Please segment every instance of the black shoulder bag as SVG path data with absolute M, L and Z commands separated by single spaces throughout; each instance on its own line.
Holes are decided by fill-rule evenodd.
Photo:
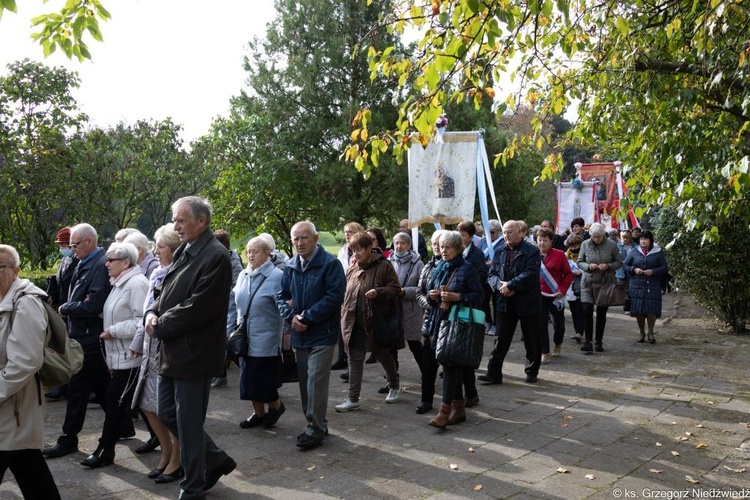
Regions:
M 386 316 L 382 313 L 375 300 L 370 300 L 370 305 L 372 312 L 372 322 L 373 340 L 379 345 L 391 348 L 397 348 L 404 337 L 402 318 L 402 305 L 400 296 L 392 298 L 392 307 L 391 314 Z M 375 288 L 375 277 L 377 273 L 377 268 L 373 275 L 372 288 Z
M 265 275 L 260 275 L 260 282 L 251 295 L 250 299 L 241 323 L 228 337 L 226 346 L 227 352 L 227 359 L 231 361 L 238 362 L 239 357 L 247 355 L 249 344 L 247 325 L 249 312 L 254 296 L 261 287 L 266 277 Z

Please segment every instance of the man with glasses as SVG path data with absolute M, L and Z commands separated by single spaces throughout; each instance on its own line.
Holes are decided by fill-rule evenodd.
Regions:
M 91 225 L 84 223 L 71 228 L 69 246 L 78 262 L 74 270 L 67 299 L 58 309 L 60 314 L 66 318 L 69 336 L 80 343 L 84 351 L 84 360 L 82 369 L 72 377 L 69 383 L 66 413 L 62 429 L 62 434 L 55 445 L 43 448 L 42 453 L 48 458 L 57 458 L 78 451 L 78 435 L 84 424 L 89 397 L 93 390 L 103 409 L 110 376 L 104 357 L 99 337 L 103 330 L 102 310 L 111 289 L 108 272 L 105 266 L 106 252 L 97 245 L 98 236 L 96 231 Z M 129 419 L 121 424 L 121 437 L 132 437 L 135 433 L 132 423 Z
M 541 361 L 541 349 L 538 323 L 542 308 L 540 281 L 541 259 L 539 249 L 534 245 L 524 240 L 519 222 L 511 220 L 506 222 L 503 228 L 505 243 L 494 255 L 488 280 L 496 298 L 495 302 L 497 339 L 489 360 L 486 375 L 478 376 L 479 380 L 490 383 L 501 384 L 503 379 L 502 366 L 510 346 L 517 325 L 520 321 L 527 359 L 525 370 L 527 383 L 536 383 Z

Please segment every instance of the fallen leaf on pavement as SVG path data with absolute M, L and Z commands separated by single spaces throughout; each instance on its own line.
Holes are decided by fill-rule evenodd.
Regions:
M 687 441 L 688 439 L 687 437 L 683 436 L 679 436 L 678 438 L 677 436 L 677 440 L 682 441 Z
M 707 447 L 707 444 L 706 444 L 702 442 L 697 442 L 695 446 L 697 448 L 702 448 Z
M 713 405 L 716 404 L 712 401 L 708 401 L 707 404 L 709 405 Z
M 686 434 L 684 435 L 689 436 L 695 436 L 695 434 L 691 433 L 693 432 L 688 431 L 684 433 Z
M 671 452 L 673 456 L 680 456 L 680 453 L 676 451 L 673 451 Z
M 558 427 L 565 428 L 569 425 L 565 423 L 561 423 L 557 425 Z
M 573 416 L 568 415 L 564 415 L 566 416 L 561 417 L 568 420 L 572 420 L 573 418 Z
M 481 490 L 483 486 L 480 484 L 476 485 L 473 489 L 475 491 L 479 491 Z
M 312 466 L 307 468 L 306 470 L 309 471 L 313 471 L 316 467 L 315 465 Z
M 744 473 L 746 470 L 745 466 L 739 469 L 732 468 L 728 466 L 724 465 L 724 468 L 732 472 L 739 473 Z
M 590 480 L 594 480 L 595 478 L 596 477 L 592 474 L 589 474 L 585 475 L 585 478 Z
M 458 465 L 456 464 L 450 464 L 450 468 L 453 470 L 458 470 Z
M 685 477 L 686 481 L 692 484 L 697 484 L 700 482 L 691 476 L 690 475 L 686 475 Z
M 655 443 L 656 447 L 660 447 L 663 445 L 659 442 L 657 442 Z
M 569 473 L 569 470 L 565 468 L 561 467 L 560 467 L 555 471 L 558 473 Z
M 660 474 L 664 471 L 660 470 L 651 468 L 650 470 L 648 471 L 656 474 Z
M 739 424 L 747 428 L 750 428 L 750 423 L 739 422 L 741 423 Z
M 677 425 L 677 422 L 676 421 L 673 421 L 669 422 L 669 425 Z
M 701 424 L 699 424 L 695 426 L 697 427 L 695 428 L 705 428 L 705 425 Z
M 471 447 L 467 450 L 470 452 L 475 452 L 475 449 L 472 447 Z

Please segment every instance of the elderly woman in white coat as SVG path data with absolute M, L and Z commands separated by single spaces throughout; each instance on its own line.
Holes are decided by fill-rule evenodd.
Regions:
M 238 324 L 245 322 L 248 334 L 248 352 L 240 358 L 240 399 L 252 401 L 253 414 L 239 424 L 242 429 L 260 426 L 267 428 L 274 427 L 286 408 L 279 398 L 278 388 L 281 384 L 279 365 L 279 356 L 282 343 L 283 321 L 276 304 L 276 295 L 281 289 L 282 270 L 276 268 L 270 257 L 273 250 L 264 237 L 253 237 L 247 244 L 246 251 L 248 266 L 239 275 L 234 291 L 237 306 Z
M 115 455 L 115 445 L 119 438 L 120 423 L 129 417 L 129 410 L 138 378 L 140 360 L 134 356 L 129 348 L 139 326 L 143 321 L 143 306 L 148 288 L 148 281 L 138 265 L 138 251 L 132 243 L 113 243 L 107 251 L 106 266 L 108 270 L 112 287 L 103 308 L 103 321 L 104 329 L 99 338 L 104 341 L 104 349 L 107 365 L 112 376 L 106 393 L 104 426 L 97 450 L 80 463 L 85 466 L 95 468 L 113 464 Z
M 19 267 L 19 254 L 12 246 L 0 245 L 0 484 L 7 469 L 11 470 L 25 499 L 59 499 L 60 495 L 41 451 L 43 442 L 44 408 L 39 385 L 35 377 L 43 362 L 43 348 L 48 320 L 42 300 L 46 299 L 46 294 L 26 279 L 18 279 Z
M 155 436 L 141 447 L 135 449 L 136 453 L 143 453 L 139 450 L 151 451 L 160 445 L 161 453 L 157 466 L 146 475 L 158 484 L 172 482 L 183 477 L 178 439 L 173 436 L 157 415 L 157 388 L 158 376 L 156 360 L 159 349 L 159 340 L 146 335 L 144 325 L 140 325 L 130 347 L 135 356 L 142 356 L 138 383 L 134 394 L 132 407 L 141 409 Z M 174 253 L 181 243 L 179 236 L 174 230 L 174 225 L 170 223 L 159 228 L 155 233 L 156 255 L 160 265 L 151 275 L 148 293 L 143 305 L 144 312 L 149 309 L 155 299 L 156 290 L 162 283 L 173 261 Z
M 420 370 L 422 373 L 422 328 L 424 312 L 417 299 L 418 284 L 420 275 L 424 265 L 419 254 L 412 249 L 412 239 L 407 233 L 399 232 L 393 238 L 393 251 L 388 259 L 396 271 L 401 288 L 402 306 L 402 322 L 404 333 L 404 339 L 409 347 Z

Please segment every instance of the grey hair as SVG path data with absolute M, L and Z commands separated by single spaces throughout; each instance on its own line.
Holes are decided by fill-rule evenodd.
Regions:
M 186 196 L 175 201 L 172 206 L 172 211 L 175 212 L 181 205 L 186 204 L 189 208 L 193 219 L 196 220 L 202 216 L 206 216 L 206 225 L 210 228 L 212 219 L 212 208 L 208 200 L 197 196 Z
M 126 240 L 126 238 L 132 234 L 139 232 L 137 229 L 133 228 L 123 228 L 118 231 L 115 236 L 115 241 L 118 242 L 122 242 Z
M 603 236 L 606 234 L 606 230 L 604 225 L 600 223 L 596 222 L 590 225 L 589 232 L 590 236 Z
M 273 252 L 273 248 L 268 244 L 268 239 L 262 235 L 258 235 L 258 236 L 251 238 L 246 245 L 246 249 L 249 249 L 253 246 L 259 245 L 261 249 L 269 253 Z
M 143 250 L 144 254 L 149 254 L 153 252 L 153 244 L 142 232 L 137 231 L 130 234 L 125 238 L 124 242 L 131 243 L 137 248 Z
M 411 246 L 412 244 L 412 240 L 411 236 L 404 232 L 400 232 L 393 236 L 394 243 L 397 239 L 405 242 Z
M 180 238 L 178 233 L 174 229 L 174 223 L 168 223 L 156 230 L 154 237 L 155 241 L 157 242 L 161 240 L 174 252 L 181 244 Z
M 72 227 L 70 231 L 71 235 L 75 233 L 79 234 L 83 238 L 92 238 L 96 242 L 98 239 L 98 235 L 96 231 L 93 226 L 87 223 L 81 223 Z
M 456 231 L 444 231 L 440 238 L 440 243 L 462 250 L 464 249 L 463 242 L 460 232 Z
M 295 230 L 303 226 L 306 226 L 310 231 L 313 236 L 317 235 L 318 234 L 314 224 L 311 222 L 307 220 L 303 221 L 302 221 L 295 223 L 290 232 L 290 236 Z
M 265 232 L 258 235 L 257 238 L 261 238 L 265 240 L 269 249 L 269 251 L 273 252 L 276 248 L 276 244 L 274 239 L 269 233 L 265 233 Z
M 496 219 L 492 219 L 488 221 L 488 226 L 490 230 L 497 230 L 501 232 L 502 232 L 502 225 L 500 221 Z
M 431 239 L 431 243 L 438 241 L 442 234 L 446 232 L 446 230 L 444 230 L 440 229 L 442 230 L 437 230 L 432 234 Z
M 20 266 L 20 257 L 18 251 L 13 247 L 9 245 L 0 244 L 0 254 L 5 254 L 10 256 L 11 260 L 10 264 L 15 268 Z
M 128 259 L 130 263 L 129 267 L 131 268 L 137 265 L 138 255 L 137 247 L 131 243 L 127 242 L 119 243 L 116 242 L 111 244 L 107 250 L 107 255 L 114 254 L 114 257 L 118 259 Z

